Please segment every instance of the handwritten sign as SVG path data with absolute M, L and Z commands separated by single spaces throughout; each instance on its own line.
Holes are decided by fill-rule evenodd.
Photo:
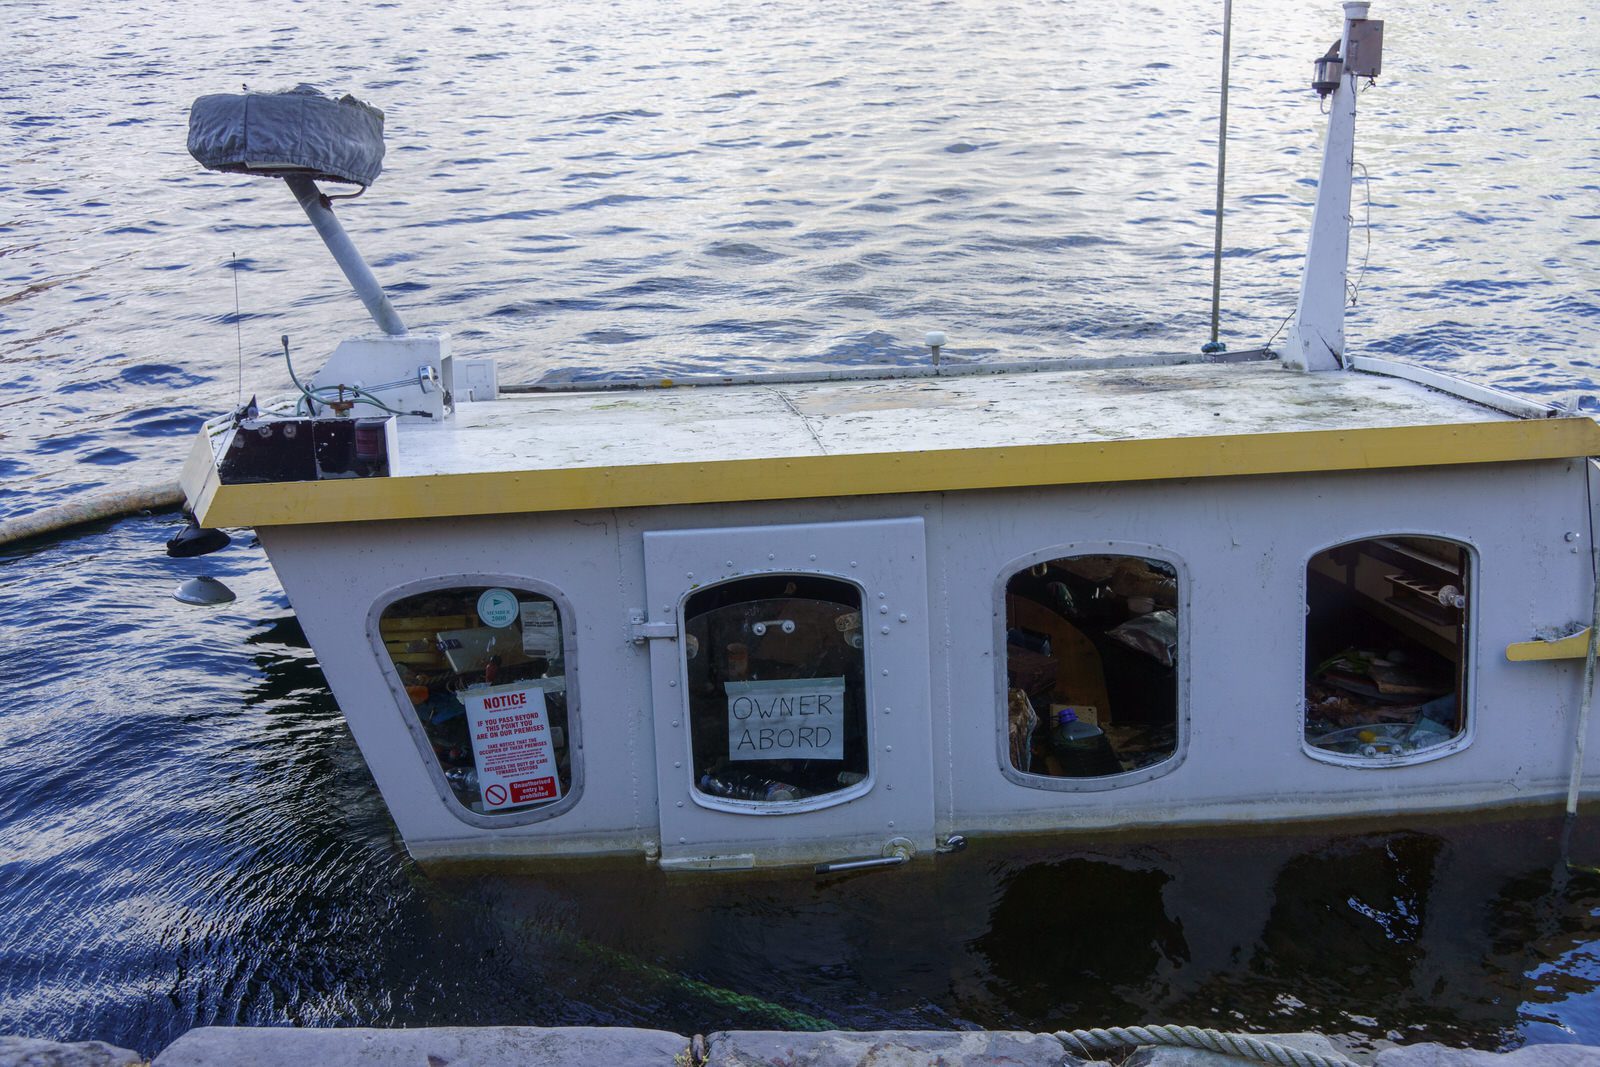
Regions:
M 469 690 L 460 694 L 467 713 L 472 749 L 485 811 L 559 799 L 561 793 L 543 688 L 520 684 Z
M 808 679 L 729 681 L 724 684 L 728 702 L 729 760 L 814 759 L 843 760 L 844 677 Z

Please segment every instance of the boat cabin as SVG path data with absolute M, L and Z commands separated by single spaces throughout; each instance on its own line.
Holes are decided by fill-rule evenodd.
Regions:
M 400 426 L 385 476 L 230 482 L 211 440 L 201 441 L 186 478 L 201 523 L 257 529 L 411 851 L 420 857 L 637 851 L 675 867 L 817 862 L 934 851 L 955 835 L 1303 818 L 1484 806 L 1560 794 L 1568 771 L 1582 659 L 1514 663 L 1507 655 L 1543 628 L 1581 629 L 1590 607 L 1591 454 L 1600 451 L 1600 430 L 1589 418 L 1525 418 L 1374 369 L 1313 375 L 1258 360 L 1080 367 L 1000 374 L 965 365 L 915 377 L 520 394 L 459 403 L 449 419 Z

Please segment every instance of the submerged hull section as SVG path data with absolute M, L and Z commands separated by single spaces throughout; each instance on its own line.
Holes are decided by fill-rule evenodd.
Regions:
M 260 535 L 410 851 L 420 859 L 644 852 L 673 867 L 730 867 L 925 854 L 953 836 L 1393 815 L 1554 801 L 1566 792 L 1584 660 L 1510 661 L 1507 647 L 1588 622 L 1591 606 L 1589 461 L 1576 458 L 1454 466 L 1024 487 L 264 526 Z M 502 695 L 536 706 L 506 727 L 476 716 Z M 491 740 L 522 761 L 493 763 Z M 1591 745 L 1588 775 L 1600 774 L 1600 750 Z

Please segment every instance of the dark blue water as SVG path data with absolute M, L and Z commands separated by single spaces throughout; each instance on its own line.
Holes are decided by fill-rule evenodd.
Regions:
M 919 360 L 925 331 L 944 329 L 955 354 L 984 359 L 1192 350 L 1207 339 L 1220 6 L 1194 1 L 1097 9 L 1006 4 L 483 4 L 216 3 L 9 4 L 0 109 L 0 519 L 94 490 L 172 478 L 199 420 L 246 395 L 287 389 L 276 338 L 287 332 L 308 363 L 366 323 L 287 192 L 275 183 L 203 173 L 183 151 L 187 103 L 200 93 L 311 82 L 368 98 L 388 111 L 388 170 L 368 196 L 340 210 L 412 327 L 450 329 L 457 352 L 500 359 L 503 379 Z M 782 1025 L 1052 1027 L 1171 1019 L 1259 1029 L 1323 1028 L 1356 1045 L 1427 1038 L 1483 1045 L 1600 1039 L 1598 886 L 1553 878 L 1554 824 L 1444 824 L 1273 837 L 980 846 L 946 864 L 817 886 L 807 878 L 666 879 L 641 863 L 424 874 L 409 863 L 271 571 L 247 539 L 199 564 L 164 559 L 170 516 L 128 520 L 0 555 L 0 1031 L 111 1040 L 149 1052 L 196 1023 L 632 1023 L 681 1029 Z M 1385 76 L 1360 98 L 1356 219 L 1351 347 L 1433 365 L 1527 395 L 1589 393 L 1600 340 L 1600 119 L 1593 16 L 1555 0 L 1386 9 Z M 1236 349 L 1264 342 L 1293 307 L 1322 119 L 1304 83 L 1337 27 L 1338 5 L 1237 5 L 1222 336 Z M 204 568 L 241 593 L 232 607 L 203 613 L 169 600 L 177 581 Z

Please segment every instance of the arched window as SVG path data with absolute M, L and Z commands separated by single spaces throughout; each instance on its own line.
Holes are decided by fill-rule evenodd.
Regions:
M 555 806 L 573 793 L 575 748 L 566 674 L 562 612 L 551 596 L 510 585 L 466 585 L 435 589 L 402 597 L 383 609 L 378 622 L 379 636 L 404 689 L 403 713 L 457 802 L 475 815 L 500 816 Z
M 1109 553 L 1065 556 L 1036 562 L 1011 575 L 1005 585 L 1005 641 L 1009 762 L 1014 772 L 1056 780 L 1107 778 L 1152 767 L 1172 758 L 1178 749 L 1180 594 L 1176 567 L 1159 559 Z
M 1363 766 L 1380 766 L 1431 758 L 1453 751 L 1467 729 L 1468 640 L 1471 555 L 1465 546 L 1436 537 L 1390 536 L 1351 542 L 1322 551 L 1309 560 L 1306 579 L 1305 694 L 1303 724 L 1306 752 L 1320 759 Z
M 861 590 L 841 580 L 803 574 L 769 574 L 736 579 L 694 593 L 685 604 L 685 641 L 693 783 L 698 797 L 713 806 L 762 805 L 765 809 L 863 789 L 869 776 Z

